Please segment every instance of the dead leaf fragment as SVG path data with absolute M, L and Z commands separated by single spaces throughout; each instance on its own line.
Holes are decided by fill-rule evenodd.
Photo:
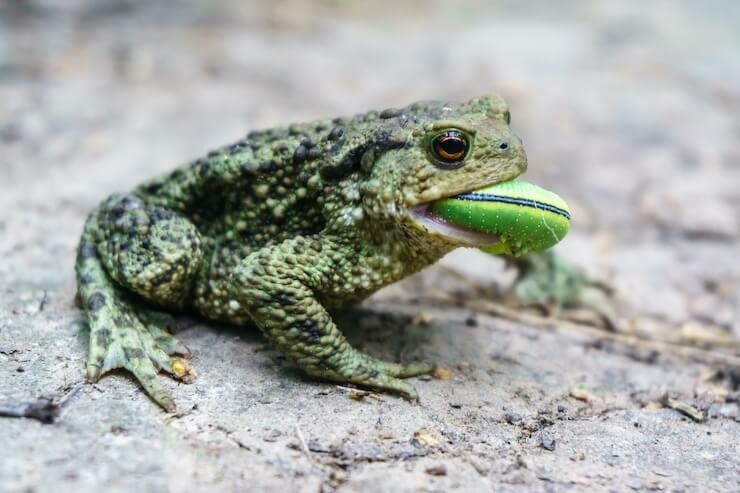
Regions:
M 421 428 L 416 430 L 414 434 L 414 439 L 421 447 L 426 448 L 436 448 L 440 446 L 442 442 L 442 438 L 438 431 L 430 428 Z
M 440 380 L 447 381 L 452 378 L 452 374 L 451 370 L 445 367 L 436 367 L 431 374 L 433 378 Z
M 663 406 L 677 411 L 697 422 L 703 422 L 705 418 L 704 413 L 700 410 L 686 402 L 671 398 L 672 397 L 665 396 L 662 401 Z
M 430 325 L 433 320 L 432 314 L 427 313 L 420 313 L 413 317 L 412 322 L 414 325 L 421 326 L 426 326 Z
M 578 400 L 585 402 L 591 402 L 595 400 L 595 396 L 588 391 L 583 384 L 577 384 L 570 388 L 569 395 Z

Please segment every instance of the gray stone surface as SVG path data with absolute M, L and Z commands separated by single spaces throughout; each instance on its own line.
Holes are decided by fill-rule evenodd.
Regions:
M 737 2 L 361 2 L 156 2 L 35 0 L 3 2 L 0 15 L 0 406 L 78 390 L 54 425 L 31 419 L 0 418 L 0 491 L 388 491 L 739 490 L 738 409 L 740 314 L 740 70 Z M 342 319 L 355 345 L 384 358 L 431 358 L 450 370 L 449 378 L 415 379 L 420 405 L 387 396 L 358 396 L 347 389 L 308 379 L 266 345 L 258 332 L 181 318 L 181 339 L 192 348 L 199 378 L 192 386 L 166 381 L 179 405 L 179 415 L 166 416 L 125 373 L 112 374 L 95 385 L 82 384 L 86 343 L 81 314 L 74 306 L 73 251 L 85 214 L 105 196 L 241 136 L 247 130 L 283 122 L 392 106 L 421 98 L 463 99 L 494 90 L 510 101 L 514 127 L 523 138 L 530 157 L 528 179 L 561 193 L 574 208 L 574 231 L 557 249 L 615 287 L 619 332 L 588 331 L 564 325 L 555 330 L 437 301 L 446 292 L 477 302 L 505 289 L 512 278 L 499 260 L 473 251 L 457 251 L 426 272 L 388 288 Z M 709 417 L 701 423 L 662 405 L 666 395 L 696 407 Z

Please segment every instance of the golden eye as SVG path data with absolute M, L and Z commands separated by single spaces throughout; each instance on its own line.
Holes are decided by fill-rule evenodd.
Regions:
M 459 130 L 451 129 L 443 132 L 435 136 L 431 142 L 431 148 L 434 155 L 441 162 L 447 164 L 453 164 L 462 162 L 467 155 L 469 148 L 469 142 L 467 136 Z

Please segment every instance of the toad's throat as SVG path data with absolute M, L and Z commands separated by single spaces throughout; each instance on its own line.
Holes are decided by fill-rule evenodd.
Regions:
M 423 204 L 412 209 L 412 213 L 414 217 L 426 230 L 440 235 L 451 240 L 478 247 L 492 245 L 499 243 L 500 239 L 497 235 L 482 232 L 466 227 L 453 224 L 447 221 L 432 210 L 436 201 Z

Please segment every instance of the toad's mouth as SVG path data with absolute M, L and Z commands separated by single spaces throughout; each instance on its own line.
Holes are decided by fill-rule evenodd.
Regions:
M 428 232 L 440 235 L 450 240 L 471 246 L 478 247 L 489 246 L 499 243 L 500 239 L 497 235 L 485 233 L 449 223 L 446 220 L 434 213 L 433 206 L 436 201 L 432 201 L 413 207 L 411 212 L 415 220 Z

